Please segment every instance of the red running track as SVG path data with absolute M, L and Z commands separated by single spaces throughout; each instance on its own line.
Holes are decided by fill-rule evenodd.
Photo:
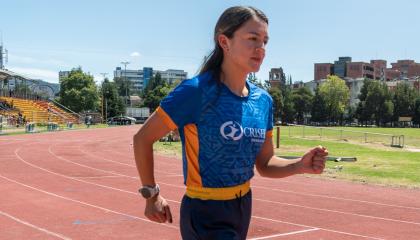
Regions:
M 159 224 L 148 221 L 143 215 L 144 201 L 136 192 L 140 184 L 135 167 L 131 142 L 133 135 L 140 126 L 131 126 L 102 129 L 79 130 L 51 133 L 0 137 L 0 239 L 163 239 L 180 239 L 179 228 L 179 203 L 184 191 L 180 156 L 166 157 L 160 156 L 155 159 L 156 177 L 161 186 L 163 195 L 170 203 L 174 218 L 174 224 Z M 283 179 L 265 179 L 257 176 L 252 180 L 253 197 L 253 214 L 248 239 L 259 239 L 326 240 L 375 239 L 420 239 L 420 191 L 416 190 L 389 188 L 296 176 Z

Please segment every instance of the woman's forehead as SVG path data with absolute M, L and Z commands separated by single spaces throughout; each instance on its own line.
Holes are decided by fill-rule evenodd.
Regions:
M 252 34 L 264 37 L 268 36 L 268 24 L 262 20 L 254 17 L 245 22 L 238 30 L 239 31 L 242 33 L 247 34 Z

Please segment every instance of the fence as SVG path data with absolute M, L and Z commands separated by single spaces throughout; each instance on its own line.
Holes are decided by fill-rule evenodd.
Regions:
M 347 142 L 371 143 L 382 144 L 387 146 L 403 148 L 405 143 L 405 135 L 398 135 L 375 133 L 359 131 L 354 131 L 341 129 L 337 129 L 324 127 L 317 127 L 301 125 L 288 125 L 290 126 L 281 127 L 282 130 L 275 130 L 279 133 L 284 136 L 300 138 L 313 139 L 335 140 Z M 280 139 L 277 136 L 276 143 L 278 148 Z

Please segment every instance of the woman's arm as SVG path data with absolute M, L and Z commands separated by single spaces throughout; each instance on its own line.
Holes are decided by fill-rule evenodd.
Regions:
M 145 185 L 154 186 L 156 185 L 154 173 L 153 143 L 157 141 L 170 132 L 169 128 L 158 115 L 154 112 L 148 119 L 140 129 L 133 137 L 133 143 L 135 160 L 138 172 L 143 186 Z M 145 214 L 150 220 L 163 223 L 167 221 L 172 223 L 172 216 L 168 205 L 165 199 L 159 194 L 154 197 L 146 200 Z
M 328 152 L 325 148 L 320 146 L 312 149 L 306 153 L 301 158 L 290 160 L 280 158 L 274 155 L 274 151 L 272 139 L 271 137 L 267 137 L 263 145 L 261 150 L 256 159 L 256 166 L 257 170 L 261 176 L 265 177 L 274 178 L 281 178 L 296 174 L 308 173 L 317 174 L 322 173 L 325 166 L 325 162 Z

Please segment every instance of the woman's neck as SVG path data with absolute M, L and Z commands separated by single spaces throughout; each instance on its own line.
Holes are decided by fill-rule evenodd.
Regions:
M 248 90 L 246 87 L 246 80 L 248 73 L 242 71 L 238 71 L 237 66 L 230 64 L 226 61 L 225 60 L 222 64 L 221 69 L 221 74 L 220 78 L 221 82 L 225 84 L 233 93 L 239 96 L 244 97 L 248 95 Z

